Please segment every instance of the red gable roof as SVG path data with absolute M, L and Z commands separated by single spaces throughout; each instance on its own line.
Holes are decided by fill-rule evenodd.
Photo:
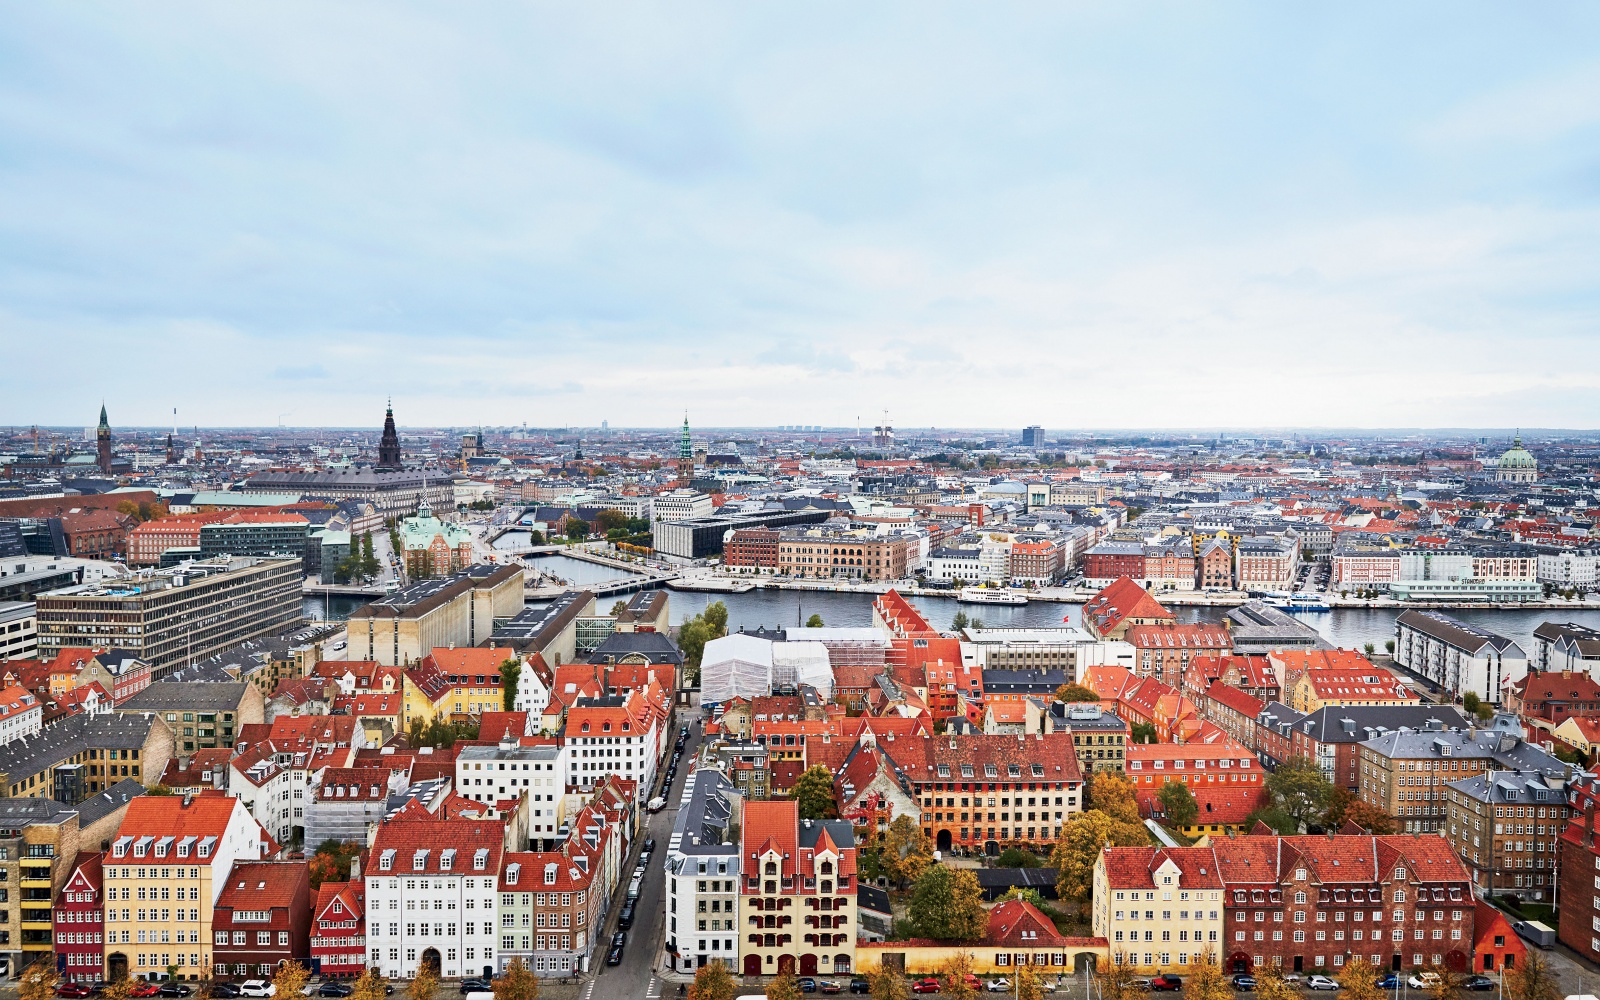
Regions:
M 214 905 L 219 909 L 244 910 L 267 910 L 292 906 L 302 885 L 309 886 L 309 871 L 305 862 L 244 861 L 234 865 Z
M 1154 619 L 1175 622 L 1175 616 L 1130 578 L 1120 577 L 1101 591 L 1084 606 L 1082 620 L 1102 635 L 1117 629 L 1123 621 L 1132 618 Z

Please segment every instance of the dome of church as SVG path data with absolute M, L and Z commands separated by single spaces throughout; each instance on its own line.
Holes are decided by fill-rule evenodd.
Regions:
M 1512 448 L 1508 450 L 1500 457 L 1498 468 L 1503 469 L 1531 469 L 1537 467 L 1537 461 L 1530 453 L 1521 447 L 1520 438 L 1516 438 Z

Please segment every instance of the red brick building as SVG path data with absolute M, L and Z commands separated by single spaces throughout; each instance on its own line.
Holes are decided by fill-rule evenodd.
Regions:
M 1231 655 L 1193 657 L 1180 686 L 1184 693 L 1194 699 L 1210 691 L 1214 683 L 1219 681 L 1267 703 L 1280 700 L 1282 696 L 1281 685 L 1268 656 Z
M 1265 707 L 1265 703 L 1251 694 L 1226 684 L 1219 680 L 1196 703 L 1202 717 L 1218 726 L 1244 746 L 1254 751 L 1258 736 L 1257 718 Z
M 1202 543 L 1195 557 L 1196 586 L 1201 589 L 1218 589 L 1227 590 L 1233 588 L 1233 554 L 1230 546 L 1225 540 L 1214 538 Z
M 1557 843 L 1559 852 L 1558 935 L 1560 941 L 1591 962 L 1600 961 L 1600 896 L 1595 881 L 1600 875 L 1600 841 L 1597 837 L 1596 807 L 1600 802 L 1600 792 L 1593 778 L 1580 772 L 1573 777 L 1568 789 L 1573 818 L 1568 821 Z
M 1036 582 L 1042 584 L 1052 583 L 1065 567 L 1065 556 L 1063 546 L 1055 541 L 1040 541 L 1036 542 L 1016 541 L 1012 546 L 1010 557 L 1010 572 L 1012 579 Z
M 1537 727 L 1552 730 L 1568 718 L 1600 718 L 1600 684 L 1587 672 L 1566 670 L 1541 672 L 1531 670 L 1506 691 L 1506 711 L 1515 713 Z
M 1083 557 L 1083 576 L 1090 580 L 1116 580 L 1120 578 L 1145 579 L 1145 555 L 1142 543 L 1112 541 L 1099 544 L 1086 551 Z
M 112 510 L 71 510 L 61 516 L 61 525 L 70 555 L 77 558 L 110 559 L 125 552 L 129 534 L 138 523 L 135 517 Z
M 1264 803 L 1266 773 L 1259 760 L 1245 746 L 1226 735 L 1212 742 L 1129 744 L 1126 749 L 1126 775 L 1135 784 L 1135 794 L 1142 815 L 1163 820 L 1166 814 L 1158 796 L 1167 782 L 1186 784 L 1200 811 L 1196 819 L 1181 831 L 1188 835 L 1233 833 L 1241 829 L 1246 818 Z
M 776 573 L 779 560 L 779 542 L 782 534 L 775 530 L 757 527 L 736 529 L 724 543 L 723 566 L 744 572 L 757 573 Z
M 144 566 L 159 565 L 163 553 L 173 548 L 199 548 L 201 540 L 201 529 L 204 525 L 222 521 L 230 515 L 226 510 L 164 517 L 142 523 L 129 532 L 127 539 L 127 560 L 129 565 Z
M 1474 949 L 1475 969 L 1484 972 L 1491 972 L 1512 970 L 1523 964 L 1527 954 L 1527 947 L 1513 929 L 1505 914 L 1480 898 L 1475 904 L 1475 926 L 1476 940 Z
M 1468 872 L 1442 836 L 1295 836 L 1259 835 L 1212 841 L 1224 887 L 1223 956 L 1228 971 L 1245 971 L 1270 964 L 1288 970 L 1334 974 L 1348 961 L 1358 956 L 1381 968 L 1400 970 L 1437 965 L 1464 972 L 1469 966 L 1475 941 L 1475 900 Z
M 64 981 L 90 983 L 104 979 L 102 854 L 98 852 L 79 853 L 74 869 L 62 889 L 52 910 L 54 948 L 58 970 Z
M 1178 625 L 1134 625 L 1126 629 L 1123 639 L 1135 648 L 1135 672 L 1140 676 L 1153 677 L 1170 686 L 1178 687 L 1185 678 L 1192 660 L 1201 657 L 1215 658 L 1231 651 L 1232 643 L 1228 630 L 1219 625 L 1197 623 Z
M 366 970 L 366 883 L 358 876 L 346 882 L 323 882 L 317 889 L 317 901 L 312 912 L 312 930 L 310 934 L 310 961 L 330 979 L 355 979 Z
M 242 862 L 234 866 L 216 902 L 213 914 L 213 968 L 217 977 L 269 978 L 282 962 L 292 960 L 309 966 L 310 950 L 311 898 L 308 867 L 305 862 Z

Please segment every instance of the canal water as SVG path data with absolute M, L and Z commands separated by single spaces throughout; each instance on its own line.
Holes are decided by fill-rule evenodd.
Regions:
M 670 591 L 670 618 L 675 625 L 699 613 L 708 604 L 719 599 L 728 607 L 730 630 L 796 626 L 816 613 L 829 626 L 870 626 L 873 595 L 760 589 L 741 594 L 722 594 Z M 991 627 L 1057 627 L 1064 622 L 1079 625 L 1082 605 L 1037 601 L 1021 606 L 964 605 L 948 597 L 918 597 L 911 599 L 937 628 L 948 628 L 958 611 Z M 1386 641 L 1394 637 L 1395 609 L 1336 609 L 1330 612 L 1296 615 L 1341 648 L 1362 648 L 1367 642 L 1382 650 Z M 1448 612 L 1457 618 L 1507 636 L 1531 652 L 1533 630 L 1543 621 L 1570 621 L 1600 629 L 1600 607 L 1568 610 L 1522 610 L 1462 609 Z M 631 574 L 558 554 L 528 560 L 526 564 L 580 587 L 614 581 Z M 361 598 L 335 597 L 330 600 L 308 597 L 303 604 L 308 618 L 342 620 L 367 601 Z M 1227 609 L 1219 607 L 1175 607 L 1179 622 L 1221 622 Z

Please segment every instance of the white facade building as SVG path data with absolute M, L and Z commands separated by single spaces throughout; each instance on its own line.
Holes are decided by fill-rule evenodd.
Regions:
M 739 792 L 716 768 L 702 767 L 689 774 L 666 853 L 665 958 L 677 971 L 692 971 L 718 958 L 736 970 L 740 932 L 738 921 L 739 844 L 727 842 L 730 825 L 738 823 Z
M 1460 621 L 1438 611 L 1404 611 L 1397 617 L 1394 659 L 1396 663 L 1440 685 L 1453 695 L 1460 696 L 1469 691 L 1476 693 L 1485 703 L 1500 704 L 1505 685 L 1524 676 L 1528 667 L 1527 655 L 1518 644 L 1508 638 Z
M 369 966 L 390 978 L 413 978 L 423 962 L 436 963 L 440 976 L 449 978 L 493 972 L 497 913 L 497 883 L 502 859 L 504 826 L 492 821 L 391 820 L 379 826 L 371 851 L 373 862 L 365 874 Z
M 525 796 L 529 798 L 530 835 L 536 839 L 554 839 L 565 811 L 564 805 L 568 756 L 568 747 L 553 742 L 532 746 L 502 743 L 496 747 L 472 746 L 463 748 L 457 758 L 455 785 L 457 792 L 466 798 L 490 806 L 490 818 L 495 817 L 494 804 L 517 800 Z
M 1600 581 L 1600 551 L 1563 549 L 1557 552 L 1539 553 L 1537 565 L 1537 579 L 1541 584 L 1546 583 L 1565 588 L 1572 587 L 1592 590 Z

